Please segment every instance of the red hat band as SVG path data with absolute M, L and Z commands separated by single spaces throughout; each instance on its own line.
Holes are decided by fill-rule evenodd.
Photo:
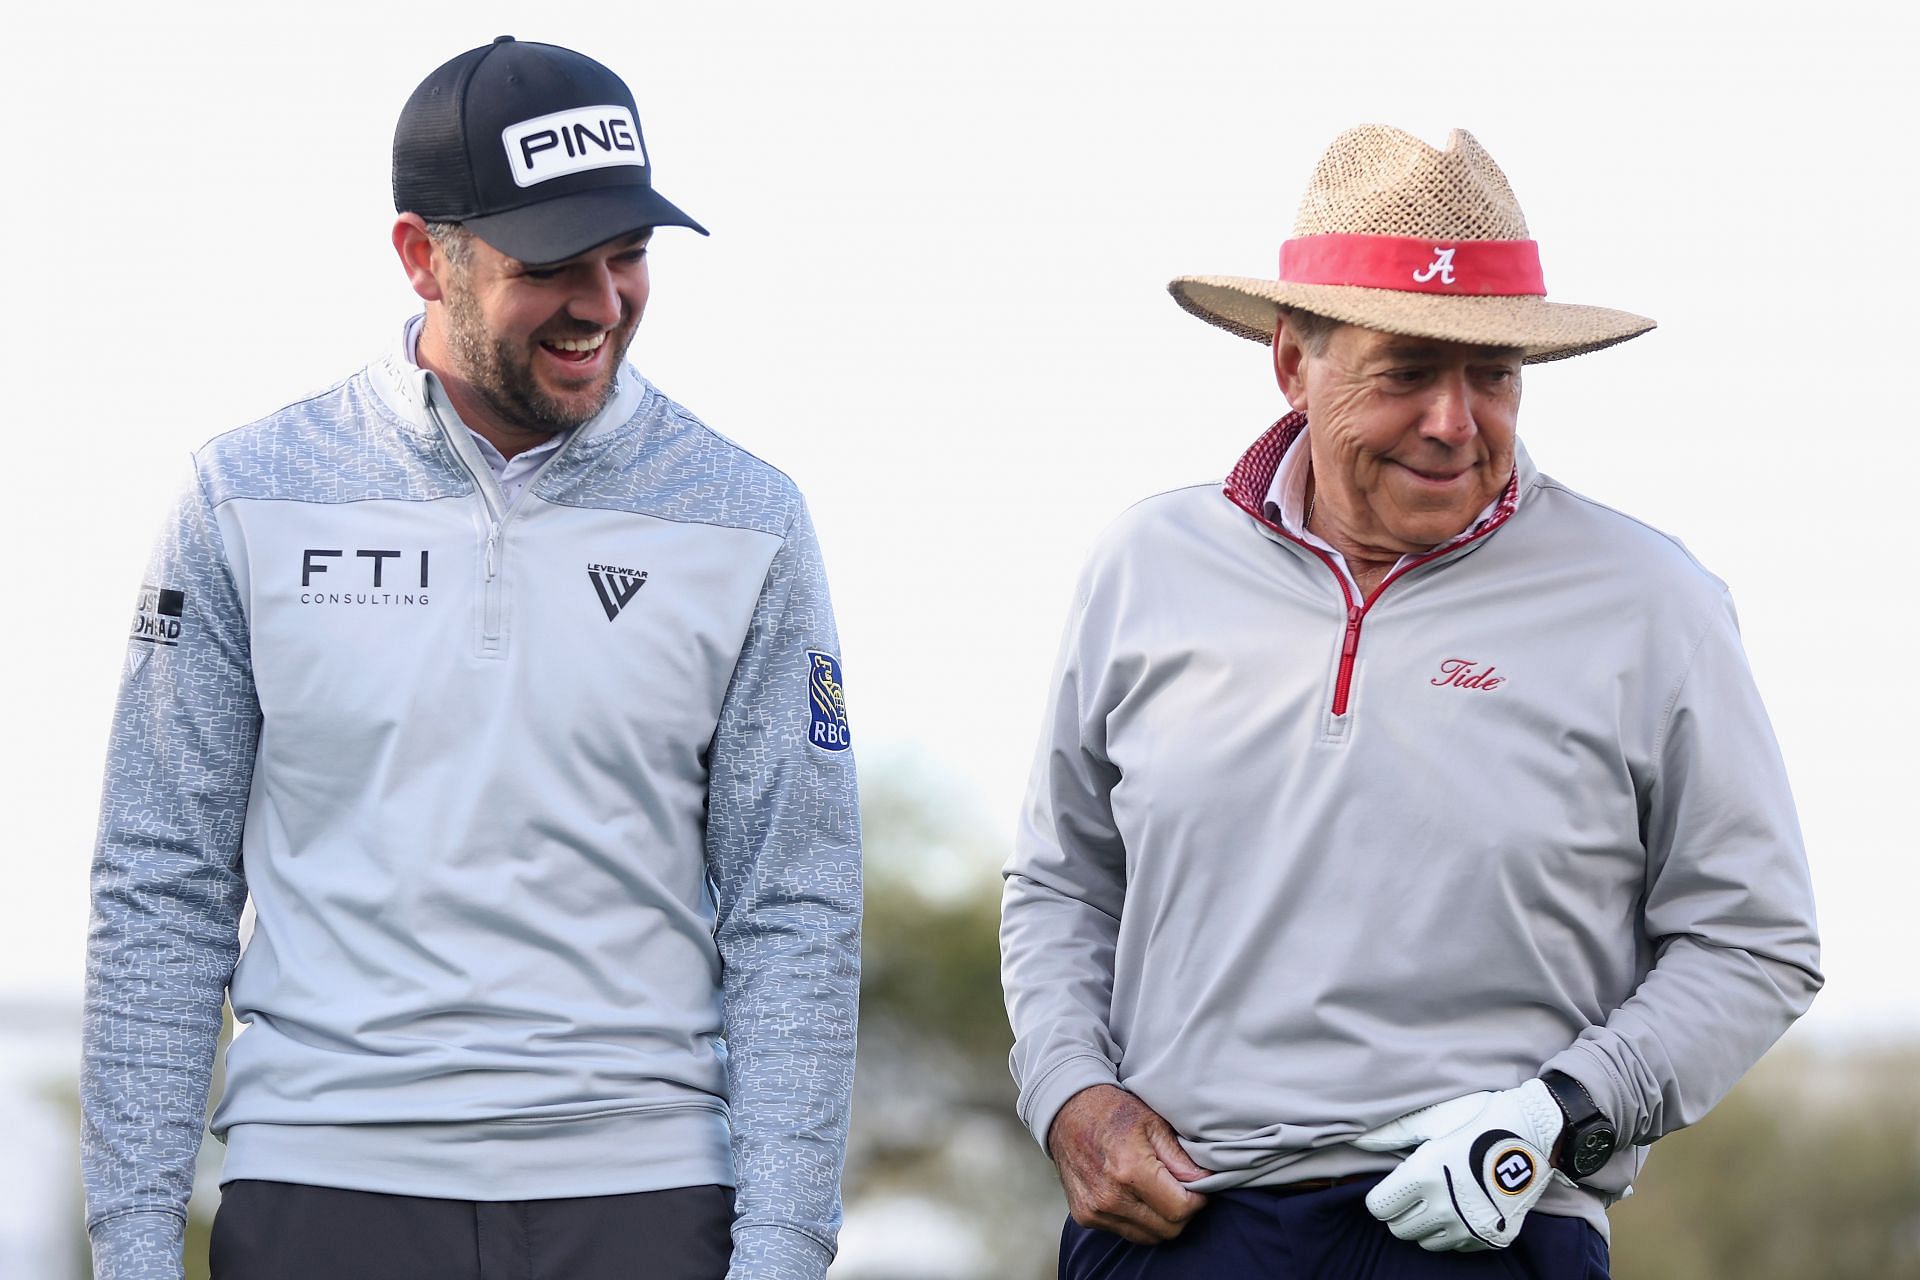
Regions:
M 1280 254 L 1279 280 L 1299 284 L 1351 286 L 1410 292 L 1462 295 L 1545 296 L 1546 290 L 1535 240 L 1443 240 L 1359 234 L 1322 234 L 1284 241 Z

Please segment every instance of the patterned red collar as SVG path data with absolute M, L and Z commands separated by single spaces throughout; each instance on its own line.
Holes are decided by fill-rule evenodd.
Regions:
M 1240 458 L 1225 481 L 1224 493 L 1233 503 L 1264 524 L 1284 533 L 1265 513 L 1266 499 L 1287 450 L 1308 427 L 1307 414 L 1294 410 L 1284 416 L 1259 438 Z M 1451 539 L 1423 555 L 1422 560 L 1440 554 L 1496 528 L 1512 516 L 1519 502 L 1519 464 L 1516 458 L 1515 468 L 1506 488 L 1490 514 Z

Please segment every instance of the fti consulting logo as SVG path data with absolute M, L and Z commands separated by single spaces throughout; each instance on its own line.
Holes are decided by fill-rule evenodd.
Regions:
M 809 703 L 810 717 L 809 740 L 814 746 L 829 752 L 845 751 L 851 746 L 850 731 L 846 711 L 844 691 L 838 659 L 832 655 L 818 651 L 808 651 L 809 667 Z
M 130 635 L 133 640 L 164 646 L 177 646 L 182 634 L 184 603 L 184 591 L 142 584 Z
M 430 551 L 425 549 L 373 548 L 303 548 L 298 601 L 305 606 L 418 607 L 430 604 Z

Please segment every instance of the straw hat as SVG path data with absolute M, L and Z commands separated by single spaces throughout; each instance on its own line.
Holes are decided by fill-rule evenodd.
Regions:
M 1442 151 L 1399 129 L 1368 124 L 1339 135 L 1321 159 L 1300 207 L 1292 239 L 1282 246 L 1278 280 L 1223 276 L 1181 276 L 1168 284 L 1176 301 L 1190 313 L 1247 339 L 1269 344 L 1283 304 L 1373 330 L 1468 343 L 1523 348 L 1528 363 L 1574 356 L 1624 341 L 1655 328 L 1654 320 L 1620 310 L 1547 302 L 1536 249 L 1513 191 L 1498 166 L 1470 134 L 1456 128 Z

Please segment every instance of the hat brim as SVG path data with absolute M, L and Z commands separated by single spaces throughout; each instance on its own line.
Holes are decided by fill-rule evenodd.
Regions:
M 1264 344 L 1271 343 L 1281 306 L 1301 309 L 1339 321 L 1383 332 L 1471 344 L 1521 349 L 1528 364 L 1580 355 L 1625 341 L 1656 328 L 1653 319 L 1607 308 L 1549 302 L 1538 296 L 1428 294 L 1343 285 L 1314 285 L 1229 276 L 1181 276 L 1169 283 L 1169 292 L 1184 310 L 1239 336 Z
M 529 265 L 556 263 L 641 229 L 662 226 L 686 226 L 706 236 L 707 230 L 648 186 L 634 184 L 594 189 L 557 197 L 504 212 L 466 219 L 462 224 L 498 251 Z

